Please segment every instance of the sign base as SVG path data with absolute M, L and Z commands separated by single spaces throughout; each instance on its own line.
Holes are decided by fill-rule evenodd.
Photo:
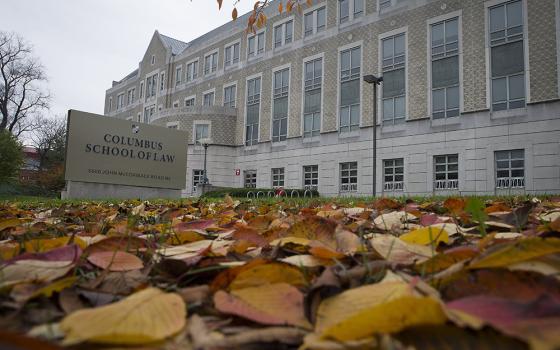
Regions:
M 81 182 L 68 180 L 66 183 L 66 188 L 61 194 L 61 199 L 155 199 L 159 198 L 168 199 L 181 199 L 181 190 L 177 189 L 171 189 L 133 186 L 112 184 Z

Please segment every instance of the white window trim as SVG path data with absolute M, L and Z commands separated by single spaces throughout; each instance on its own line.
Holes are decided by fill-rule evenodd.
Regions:
M 212 122 L 209 120 L 193 120 L 192 133 L 192 141 L 195 146 L 196 149 L 202 149 L 202 146 L 198 145 L 196 145 L 196 138 L 195 140 L 196 134 L 196 126 L 199 125 L 208 125 L 208 136 L 211 140 L 212 130 Z
M 445 191 L 461 193 L 467 191 L 467 171 L 466 167 L 467 161 L 467 153 L 464 148 L 446 147 L 443 149 L 434 149 L 426 151 L 426 158 L 427 192 L 432 193 L 445 192 Z M 435 176 L 434 169 L 434 157 L 442 155 L 450 155 L 452 154 L 457 154 L 459 166 L 458 173 L 459 188 L 451 190 L 437 190 L 433 188 Z M 406 166 L 405 168 L 405 174 L 406 172 Z
M 320 128 L 320 133 L 324 132 L 324 125 L 323 120 L 324 112 L 323 114 L 324 106 L 324 91 L 325 63 L 324 52 L 303 58 L 302 67 L 301 91 L 302 97 L 300 120 L 300 136 L 303 137 L 304 135 L 304 117 L 305 85 L 305 63 L 321 58 L 322 69 L 321 92 L 321 112 L 320 119 L 321 123 Z M 340 84 L 338 88 L 340 90 Z M 340 55 L 340 52 L 337 54 Z
M 262 123 L 262 117 L 263 105 L 262 101 L 263 81 L 263 73 L 261 72 L 245 77 L 245 90 L 243 94 L 244 98 L 243 103 L 244 108 L 243 131 L 243 137 L 242 141 L 245 148 L 252 148 L 257 146 L 262 136 L 260 130 Z M 246 145 L 246 137 L 247 115 L 247 87 L 248 81 L 260 77 L 260 93 L 261 99 L 259 105 L 259 130 L 258 134 L 257 145 L 253 145 L 249 146 Z
M 223 49 L 224 51 L 224 62 L 223 64 L 224 70 L 229 69 L 227 70 L 234 68 L 234 67 L 238 67 L 242 60 L 241 47 L 241 39 L 237 39 L 237 40 L 230 42 L 224 45 Z M 226 48 L 227 48 L 236 44 L 239 44 L 239 59 L 237 63 L 233 63 L 231 64 L 232 65 L 226 66 L 225 62 L 226 56 Z M 233 56 L 233 51 L 232 54 Z
M 202 100 L 204 104 L 204 99 L 205 95 L 210 94 L 208 93 L 213 93 L 214 95 L 211 107 L 216 105 L 216 90 L 217 89 L 213 88 L 202 92 Z
M 337 180 L 336 184 L 337 188 L 337 193 L 340 194 L 350 194 L 354 193 L 356 194 L 360 193 L 360 162 L 358 158 L 354 157 L 350 157 L 343 160 L 344 161 L 339 161 L 335 164 L 337 164 L 336 170 L 337 174 Z M 341 181 L 341 165 L 344 163 L 352 163 L 355 162 L 357 166 L 356 171 L 357 169 L 357 174 L 356 191 L 340 191 L 340 188 L 342 184 Z
M 378 71 L 381 75 L 383 74 L 382 65 L 383 58 L 382 41 L 387 38 L 393 36 L 400 34 L 405 34 L 405 118 L 404 122 L 410 120 L 409 111 L 409 57 L 410 55 L 408 42 L 409 38 L 408 31 L 408 25 L 388 32 L 383 33 L 378 35 Z M 381 88 L 379 89 L 377 99 L 378 97 L 377 106 L 378 109 L 377 114 L 378 122 L 383 129 L 383 84 L 381 84 Z
M 238 94 L 238 87 L 237 80 L 226 83 L 226 84 L 223 85 L 222 90 L 223 91 L 222 96 L 222 101 L 221 106 L 223 106 L 225 102 L 225 89 L 230 87 L 235 86 L 235 90 L 236 94 L 235 103 L 237 109 L 238 105 L 238 98 L 237 100 Z
M 183 107 L 185 107 L 186 101 L 192 99 L 194 99 L 194 105 L 190 107 L 192 107 L 196 106 L 196 95 L 193 95 L 185 97 L 183 103 Z
M 377 193 L 394 193 L 394 191 L 383 191 L 384 187 L 384 164 L 383 160 L 391 159 L 395 159 L 402 158 L 403 160 L 404 171 L 403 174 L 403 191 L 397 191 L 397 193 L 404 195 L 408 192 L 407 179 L 409 179 L 410 158 L 410 154 L 402 151 L 397 152 L 392 152 L 381 155 L 378 159 L 377 164 L 376 175 L 376 179 Z M 426 172 L 429 174 L 429 171 Z M 434 151 L 437 153 L 438 151 Z
M 534 181 L 533 177 L 534 161 L 534 155 L 533 144 L 527 144 L 526 142 L 518 141 L 514 141 L 504 146 L 503 144 L 494 144 L 487 146 L 485 150 L 486 154 L 486 191 L 495 193 L 499 191 L 495 188 L 496 180 L 495 152 L 500 151 L 509 151 L 517 149 L 523 149 L 525 161 L 524 165 L 525 175 L 525 187 L 524 189 L 525 193 L 529 193 L 534 190 Z
M 491 59 L 490 55 L 491 53 L 489 31 L 490 25 L 489 8 L 512 1 L 510 0 L 489 0 L 484 3 L 485 37 L 486 75 L 486 107 L 490 112 L 490 114 L 505 114 L 518 115 L 517 110 L 509 110 L 493 112 L 492 110 L 491 79 Z M 531 101 L 530 78 L 529 55 L 529 51 L 528 20 L 528 9 L 526 0 L 519 0 L 522 2 L 523 20 L 523 30 L 525 78 L 525 89 L 526 95 L 525 104 L 528 105 Z
M 219 70 L 219 60 L 220 62 L 219 48 L 217 48 L 215 49 L 210 51 L 204 54 L 203 64 L 204 62 L 203 72 L 204 76 L 208 76 L 215 75 Z M 209 73 L 205 74 L 205 70 L 206 60 L 207 57 L 212 55 L 214 54 L 217 53 L 216 60 L 217 60 L 216 65 L 216 69 L 214 72 L 210 71 Z
M 108 102 L 109 102 L 108 109 L 108 113 L 111 112 L 112 112 L 113 101 L 113 97 L 109 97 Z
M 273 135 L 273 124 L 274 102 L 274 77 L 276 72 L 281 71 L 285 69 L 289 69 L 288 80 L 288 86 L 287 121 L 287 129 L 286 140 L 289 136 L 290 124 L 290 113 L 291 97 L 292 93 L 290 90 L 292 82 L 292 68 L 291 63 L 292 62 L 276 67 L 272 69 L 271 82 L 271 92 L 270 99 L 271 103 L 270 112 L 270 120 L 269 131 L 270 142 L 276 145 L 284 143 L 287 141 L 280 141 L 274 142 L 272 141 Z M 261 91 L 262 89 L 262 81 L 261 83 Z
M 433 105 L 432 96 L 432 70 L 431 39 L 431 26 L 434 24 L 455 18 L 458 18 L 458 47 L 459 69 L 459 117 L 464 111 L 464 100 L 463 96 L 464 92 L 463 79 L 463 42 L 462 19 L 462 10 L 451 12 L 437 17 L 431 18 L 426 21 L 427 25 L 427 47 L 427 75 L 428 89 L 427 93 L 428 109 L 428 115 L 433 121 L 433 113 L 432 109 Z M 408 53 L 408 46 L 407 49 L 407 55 Z
M 125 108 L 124 107 L 127 105 L 123 102 L 125 102 L 125 92 L 120 92 L 122 93 L 117 94 L 117 103 L 116 110 L 120 110 Z M 122 106 L 119 106 L 119 97 L 121 97 L 122 95 Z
M 309 39 L 321 34 L 325 33 L 328 29 L 328 15 L 329 7 L 327 2 L 322 2 L 310 7 L 306 8 L 303 12 L 301 18 L 301 27 L 302 25 L 301 37 L 305 40 Z M 313 16 L 313 32 L 310 36 L 305 36 L 305 15 L 310 12 L 315 11 L 323 7 L 325 8 L 325 29 L 318 33 L 317 30 L 317 12 Z M 338 7 L 338 1 L 337 4 Z M 295 26 L 295 21 L 294 24 Z
M 386 11 L 394 6 L 395 6 L 395 0 L 391 0 L 391 4 L 388 8 L 384 8 L 383 11 Z M 377 13 L 381 13 L 379 12 L 383 9 L 380 9 L 380 1 L 377 1 L 376 8 Z
M 127 89 L 126 94 L 126 96 L 127 100 L 125 105 L 128 106 L 134 104 L 134 101 L 135 103 L 137 99 L 136 92 L 137 91 L 134 91 L 134 97 L 133 101 L 129 103 L 128 101 L 128 97 L 131 91 L 134 90 L 136 90 L 136 87 L 134 87 Z
M 177 126 L 177 129 L 179 129 L 180 123 L 178 121 L 174 121 L 172 122 L 167 122 L 166 124 L 166 128 L 169 128 L 171 126 Z
M 255 34 L 247 35 L 246 42 L 246 57 L 247 61 L 253 60 L 258 58 L 263 57 L 267 50 L 266 49 L 266 43 L 267 45 L 266 38 L 267 35 L 266 31 L 266 27 L 256 31 L 256 33 Z M 249 39 L 253 37 L 258 37 L 256 36 L 262 33 L 264 33 L 263 37 L 264 39 L 264 49 L 263 53 L 259 54 L 258 51 L 258 43 L 256 38 L 255 40 L 255 55 L 251 57 L 249 57 Z M 262 79 L 261 82 L 262 84 Z
M 179 64 L 175 66 L 174 73 L 174 87 L 177 87 L 184 83 L 185 83 L 185 80 L 182 78 L 187 75 L 183 74 L 183 65 L 181 64 Z M 180 77 L 181 80 L 178 83 L 177 78 L 177 72 L 179 69 L 181 70 Z
M 337 26 L 342 28 L 350 25 L 356 23 L 356 21 L 361 21 L 367 14 L 366 15 L 367 4 L 368 0 L 363 0 L 363 13 L 360 17 L 356 18 L 354 16 L 354 1 L 356 0 L 349 0 L 349 17 L 347 22 L 341 23 L 340 22 L 340 11 L 339 0 L 336 0 L 336 15 L 337 13 L 336 22 Z M 390 0 L 393 1 L 395 0 Z
M 341 80 L 340 76 L 341 66 L 341 52 L 353 48 L 360 47 L 360 71 L 359 84 L 360 90 L 359 94 L 360 98 L 360 107 L 359 114 L 360 112 L 359 128 L 361 128 L 363 120 L 362 116 L 363 112 L 363 100 L 362 96 L 363 88 L 363 81 L 362 77 L 364 74 L 364 62 L 363 58 L 364 50 L 364 45 L 363 40 L 361 40 L 339 47 L 338 46 L 337 57 L 337 72 L 336 70 L 337 78 L 337 90 L 336 113 L 336 129 L 339 136 L 341 135 L 340 130 L 340 102 L 341 94 L 340 90 Z M 354 136 L 359 130 L 355 131 L 351 131 L 343 133 L 342 137 Z M 338 7 L 338 1 L 337 4 Z M 324 62 L 323 65 L 324 68 Z M 324 71 L 323 74 L 324 77 Z
M 199 79 L 201 78 L 200 69 L 200 59 L 201 58 L 197 57 L 195 58 L 194 58 L 189 61 L 185 62 L 185 72 L 184 77 L 185 75 L 185 79 L 184 83 L 187 84 L 191 84 L 195 82 Z M 197 78 L 194 79 L 190 81 L 187 81 L 187 79 L 188 65 L 198 61 L 197 68 Z
M 293 44 L 295 40 L 295 18 L 293 15 L 277 21 L 273 23 L 272 30 L 272 47 L 273 51 L 276 50 L 283 50 L 284 48 L 291 47 Z M 282 26 L 282 43 L 279 47 L 275 47 L 275 40 L 274 36 L 275 34 L 275 30 L 277 26 Z M 286 28 L 285 24 L 291 20 L 292 22 L 292 39 L 290 43 L 286 44 L 285 42 L 286 32 Z

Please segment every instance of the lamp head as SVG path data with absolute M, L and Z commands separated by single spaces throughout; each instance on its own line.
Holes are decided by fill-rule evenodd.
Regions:
M 378 84 L 378 85 L 383 81 L 383 77 L 377 77 L 373 75 L 365 75 L 364 77 L 363 75 L 363 80 L 368 83 L 371 84 Z

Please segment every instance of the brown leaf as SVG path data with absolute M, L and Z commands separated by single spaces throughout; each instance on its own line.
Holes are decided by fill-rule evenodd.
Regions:
M 88 261 L 94 265 L 103 269 L 107 269 L 110 271 L 127 271 L 139 269 L 143 268 L 143 261 L 136 256 L 126 252 L 118 251 L 114 252 L 97 252 L 93 253 L 88 256 Z

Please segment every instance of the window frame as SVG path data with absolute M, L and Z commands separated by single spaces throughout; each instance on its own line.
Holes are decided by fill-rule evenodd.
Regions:
M 205 54 L 203 60 L 204 64 L 203 71 L 204 76 L 209 76 L 214 74 L 218 71 L 219 67 L 219 49 L 217 48 L 215 49 L 210 51 Z M 206 66 L 207 62 L 206 60 L 209 56 L 210 58 L 210 66 L 208 71 L 207 73 L 207 68 Z M 216 58 L 214 62 L 214 57 Z
M 344 26 L 354 22 L 366 16 L 366 10 L 367 0 L 337 0 L 336 2 L 337 12 L 337 16 L 336 20 L 338 26 Z M 348 18 L 343 22 L 341 22 L 341 1 L 348 1 Z M 361 15 L 356 17 L 355 8 L 355 1 L 362 1 L 362 8 Z
M 408 41 L 409 37 L 408 32 L 408 26 L 404 26 L 378 35 L 378 71 L 384 73 L 383 68 L 383 40 L 403 34 L 404 34 L 405 55 L 404 66 L 405 88 L 405 95 L 404 118 L 399 118 L 400 122 L 396 123 L 394 122 L 395 118 L 393 116 L 392 123 L 384 123 L 383 96 L 383 88 L 384 84 L 381 84 L 381 87 L 378 92 L 377 115 L 378 119 L 377 121 L 382 127 L 387 126 L 392 126 L 401 124 L 405 122 L 409 119 L 409 65 L 409 48 Z
M 195 81 L 200 78 L 199 69 L 200 62 L 198 57 L 196 58 L 191 60 L 185 63 L 185 82 L 186 84 L 191 83 Z M 192 65 L 193 67 L 193 76 L 189 81 L 189 66 Z
M 257 31 L 253 34 L 247 36 L 246 43 L 246 59 L 249 60 L 255 59 L 263 56 L 266 52 L 266 27 Z M 255 41 L 255 49 L 254 54 L 250 55 L 249 50 L 249 42 L 253 37 Z M 263 52 L 259 53 L 258 50 L 261 35 L 262 35 L 263 41 Z
M 280 188 L 284 188 L 285 186 L 285 168 L 283 167 L 278 167 L 276 168 L 271 168 L 271 187 L 274 189 Z
M 527 159 L 526 155 L 527 153 L 526 149 L 522 148 L 514 148 L 516 149 L 496 150 L 494 152 L 494 189 L 499 190 L 526 189 L 527 183 Z M 508 159 L 507 157 L 508 164 L 508 168 L 498 168 L 498 153 L 504 153 L 508 152 Z M 523 158 L 513 158 L 511 154 L 515 151 L 521 151 L 523 155 Z M 512 176 L 512 172 L 515 170 L 523 170 L 523 177 L 516 176 Z M 512 164 L 513 161 L 518 161 L 523 160 L 523 167 L 513 167 Z M 508 171 L 509 177 L 498 177 L 498 171 Z M 507 186 L 500 186 L 501 182 L 503 184 L 507 184 Z M 501 163 L 507 159 L 500 159 Z M 512 184 L 519 184 L 516 186 Z
M 133 87 L 128 89 L 126 95 L 127 93 L 127 106 L 132 105 L 136 99 L 136 87 Z M 132 100 L 131 98 L 132 95 Z
M 197 147 L 200 147 L 201 145 L 198 140 L 196 136 L 197 134 L 196 135 L 197 126 L 203 126 L 203 125 L 207 126 L 208 133 L 207 138 L 211 138 L 212 136 L 212 124 L 210 120 L 195 120 L 193 121 L 192 132 L 192 140 L 193 144 Z
M 359 167 L 357 161 L 349 161 L 345 162 L 339 162 L 339 180 L 338 182 L 339 186 L 339 193 L 354 193 L 358 192 L 359 176 Z M 353 176 L 350 173 L 354 170 L 356 171 L 355 180 L 353 183 L 352 180 Z M 348 181 L 346 184 L 342 182 L 347 177 Z M 344 175 L 344 172 L 350 172 L 347 176 Z M 349 166 L 348 170 L 343 168 L 348 165 Z M 355 165 L 355 169 L 350 166 Z
M 339 135 L 352 135 L 356 132 L 358 132 L 362 124 L 363 101 L 362 100 L 363 86 L 362 77 L 364 65 L 363 54 L 364 56 L 364 48 L 363 41 L 361 40 L 356 42 L 342 46 L 338 48 L 337 65 L 337 131 Z M 357 125 L 353 125 L 351 119 L 351 107 L 354 105 L 347 105 L 350 107 L 349 122 L 348 126 L 343 126 L 348 128 L 348 131 L 341 131 L 341 115 L 342 101 L 341 86 L 343 82 L 353 81 L 357 79 L 359 87 L 359 106 L 358 113 L 359 117 Z M 352 64 L 350 67 L 350 78 L 343 81 L 341 76 L 342 74 L 342 52 L 351 51 L 356 48 L 360 48 L 360 71 L 356 77 L 352 78 Z M 350 63 L 351 65 L 351 58 Z
M 237 81 L 235 81 L 223 85 L 222 104 L 222 106 L 227 107 L 233 108 L 237 108 L 237 98 L 238 96 Z M 225 90 L 230 88 L 234 88 L 235 94 L 235 99 L 234 97 L 233 101 L 228 101 L 229 103 L 233 102 L 233 106 L 229 105 L 230 106 L 226 106 L 225 95 L 226 97 Z
M 192 107 L 196 106 L 196 95 L 190 95 L 192 96 L 188 96 L 184 98 L 184 107 Z M 187 101 L 191 101 L 189 100 L 193 100 L 193 105 L 191 106 L 187 106 L 186 103 Z
M 464 112 L 464 102 L 463 57 L 463 25 L 462 10 L 457 10 L 443 15 L 428 19 L 426 22 L 427 28 L 427 73 L 428 89 L 427 93 L 428 109 L 431 120 L 445 120 L 451 117 L 447 117 L 447 108 L 445 111 L 445 117 L 441 118 L 433 118 L 433 98 L 432 65 L 431 29 L 433 25 L 451 20 L 457 18 L 458 24 L 458 58 L 459 80 L 458 84 L 459 94 L 459 118 Z M 435 60 L 443 59 L 441 57 Z M 447 90 L 448 87 L 442 88 Z M 444 56 L 446 58 L 452 56 Z
M 116 110 L 119 110 L 125 107 L 125 102 L 124 104 L 125 98 L 125 92 L 120 92 L 122 93 L 117 94 L 117 101 Z
M 312 56 L 305 57 L 303 60 L 302 73 L 302 96 L 301 119 L 301 134 L 304 139 L 311 139 L 314 137 L 319 137 L 321 133 L 323 125 L 323 113 L 324 91 L 324 68 L 325 66 L 324 53 L 320 53 Z M 319 126 L 318 135 L 313 135 L 313 127 L 311 131 L 311 136 L 306 136 L 305 125 L 305 96 L 306 90 L 305 85 L 306 81 L 305 72 L 305 68 L 307 64 L 316 61 L 321 59 L 321 87 L 320 85 L 321 93 L 321 109 L 319 113 Z
M 202 169 L 193 169 L 192 172 L 192 191 L 193 193 L 196 192 L 196 186 L 204 182 L 204 170 Z M 198 178 L 199 180 L 197 183 L 194 178 Z
M 405 181 L 405 160 L 404 156 L 399 158 L 390 158 L 382 160 L 382 174 L 383 192 L 399 192 L 404 191 Z M 391 167 L 392 171 L 392 174 L 386 174 L 386 169 Z M 397 175 L 402 175 L 402 180 L 397 182 L 396 177 Z M 393 180 L 388 182 L 386 180 L 386 176 L 392 176 Z M 402 173 L 396 173 L 397 168 L 402 168 Z M 394 162 L 388 168 L 385 162 Z M 397 165 L 396 162 L 400 160 L 402 161 L 402 165 Z
M 263 82 L 262 73 L 252 75 L 245 77 L 245 96 L 244 100 L 245 108 L 243 136 L 243 143 L 245 147 L 250 147 L 257 146 L 259 142 L 260 138 L 260 128 L 262 113 L 262 108 L 263 104 L 262 102 Z M 257 140 L 251 139 L 249 143 L 249 141 L 247 138 L 247 127 L 249 126 L 247 123 L 249 102 L 248 87 L 250 81 L 255 79 L 260 79 L 259 84 L 260 91 L 259 92 L 259 102 L 258 100 L 259 108 L 259 114 L 258 123 L 256 124 L 257 132 Z M 255 123 L 251 124 L 252 128 L 255 128 Z
M 516 0 L 490 0 L 484 2 L 485 16 L 485 38 L 486 60 L 486 106 L 490 111 L 491 115 L 496 113 L 509 115 L 510 114 L 516 115 L 517 111 L 526 109 L 531 102 L 530 76 L 531 74 L 529 62 L 529 48 L 530 50 L 528 32 L 528 9 L 526 0 L 518 0 L 521 2 L 523 30 L 522 33 L 523 49 L 524 71 L 523 70 L 524 78 L 525 105 L 523 107 L 510 109 L 509 107 L 504 110 L 493 110 L 492 79 L 491 55 L 492 51 L 490 36 L 490 9 L 496 7 L 512 2 Z M 508 93 L 509 89 L 509 85 L 507 82 L 506 87 Z M 522 73 L 509 75 L 514 76 Z M 509 99 L 507 102 L 509 106 Z
M 257 188 L 257 179 L 258 181 L 257 174 L 257 170 L 249 169 L 243 171 L 243 188 Z M 251 181 L 247 182 L 248 178 L 248 174 L 250 176 L 250 180 Z
M 310 165 L 303 165 L 302 168 L 302 188 L 305 190 L 318 190 L 319 184 L 319 168 L 318 164 L 312 164 Z M 307 179 L 306 178 L 306 174 L 309 174 L 309 184 L 306 184 Z M 315 171 L 313 168 L 314 166 L 316 169 Z M 317 182 L 314 185 L 313 182 Z
M 213 88 L 202 92 L 202 106 L 207 107 L 211 107 L 215 105 L 216 95 L 216 90 L 217 89 Z M 211 104 L 206 104 L 206 96 L 212 94 L 212 99 Z
M 182 76 L 183 78 L 182 66 L 184 65 L 180 64 L 175 67 L 175 75 L 174 73 L 175 79 L 175 87 L 179 86 L 183 81 Z
M 460 168 L 459 170 L 460 162 L 460 157 L 458 153 L 448 153 L 446 154 L 434 154 L 432 162 L 433 162 L 432 170 L 433 172 L 433 191 L 439 191 L 452 190 L 454 191 L 459 190 L 460 182 Z M 438 163 L 437 160 L 438 157 L 445 157 L 445 161 L 442 163 Z M 449 175 L 453 173 L 457 173 L 457 179 L 450 179 Z M 445 179 L 437 179 L 437 174 L 445 174 Z M 441 171 L 436 170 L 438 165 L 441 166 L 445 166 L 445 170 Z M 456 165 L 457 169 L 453 171 L 448 169 L 450 165 Z M 450 162 L 449 158 L 453 156 L 456 157 L 456 162 Z M 443 185 L 438 185 L 439 182 Z
M 272 30 L 272 46 L 273 50 L 278 50 L 290 45 L 293 44 L 295 36 L 295 21 L 293 15 L 280 20 L 273 23 Z M 286 28 L 288 23 L 291 23 L 292 27 L 292 34 L 290 42 L 286 42 Z M 276 29 L 281 26 L 281 36 L 280 45 L 276 46 Z
M 328 8 L 327 3 L 320 3 L 315 5 L 304 10 L 302 17 L 301 23 L 302 27 L 302 31 L 301 33 L 304 40 L 315 36 L 321 33 L 323 33 L 327 30 L 328 22 Z M 318 11 L 324 8 L 325 14 L 325 24 L 323 29 L 319 31 L 317 24 Z M 310 34 L 306 34 L 305 21 L 305 16 L 310 13 L 312 13 L 312 21 L 313 19 L 312 27 L 312 31 Z
M 229 69 L 238 65 L 241 61 L 241 40 L 239 39 L 224 45 L 224 69 Z M 227 58 L 227 54 L 226 53 L 228 48 L 232 48 L 232 53 L 231 61 L 228 65 L 226 59 Z M 235 45 L 238 45 L 238 52 L 239 56 L 237 58 L 237 62 L 234 62 L 234 51 Z
M 282 142 L 286 141 L 288 137 L 289 127 L 289 121 L 290 101 L 291 97 L 290 88 L 292 81 L 291 75 L 292 75 L 291 63 L 289 63 L 284 65 L 273 68 L 271 76 L 272 76 L 271 83 L 271 103 L 270 126 L 270 139 L 272 143 Z M 279 120 L 286 119 L 286 134 L 282 140 L 281 130 L 278 136 L 278 140 L 275 140 L 274 131 L 274 107 L 276 98 L 282 98 L 287 96 L 287 112 L 285 118 L 277 119 Z M 288 70 L 288 82 L 286 96 L 276 96 L 275 89 L 275 84 L 276 74 L 285 70 Z M 262 84 L 261 86 L 261 92 L 262 90 Z

